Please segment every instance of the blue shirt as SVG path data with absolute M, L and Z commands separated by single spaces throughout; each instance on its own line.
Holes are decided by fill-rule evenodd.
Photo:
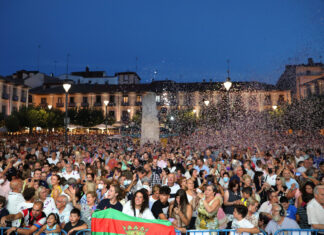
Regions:
M 286 211 L 287 215 L 285 216 L 294 220 L 296 220 L 296 216 L 297 208 L 293 205 L 290 204 L 287 210 Z
M 202 168 L 199 168 L 199 166 L 195 166 L 194 169 L 195 169 L 199 172 L 202 170 L 206 170 L 208 176 L 209 172 L 209 168 L 205 165 L 203 165 Z
M 295 184 L 295 188 L 299 188 L 299 185 L 295 179 L 291 178 L 290 178 L 289 182 L 287 181 L 285 182 L 288 189 L 291 189 L 292 184 Z

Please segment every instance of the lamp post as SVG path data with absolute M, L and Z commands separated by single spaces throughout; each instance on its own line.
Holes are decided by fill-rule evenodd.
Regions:
M 232 83 L 229 76 L 228 76 L 226 80 L 224 83 L 224 86 L 227 92 L 227 99 L 229 108 L 228 106 L 227 109 L 227 117 L 226 119 L 228 125 L 229 120 L 229 116 L 230 100 L 229 91 L 232 85 Z M 228 71 L 228 75 L 229 75 L 229 69 Z M 227 135 L 227 130 L 226 132 L 226 137 Z
M 52 109 L 52 105 L 48 105 L 48 109 L 51 110 Z
M 106 130 L 106 134 L 108 134 L 108 130 L 107 126 L 108 122 L 107 124 L 108 121 L 107 118 L 108 118 L 107 113 L 107 109 L 109 102 L 108 100 L 104 100 L 105 110 L 105 120 Z
M 68 125 L 68 92 L 71 87 L 71 84 L 67 82 L 66 81 L 63 85 L 63 87 L 65 91 L 66 98 L 65 107 L 65 118 L 64 122 L 65 126 L 65 143 L 67 146 L 68 142 L 68 137 L 67 133 Z
M 207 107 L 209 105 L 210 101 L 208 100 L 204 100 L 204 103 Z

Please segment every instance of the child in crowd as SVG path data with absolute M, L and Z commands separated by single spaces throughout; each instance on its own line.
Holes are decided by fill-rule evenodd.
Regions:
M 58 214 L 54 213 L 50 213 L 47 218 L 46 220 L 46 224 L 42 226 L 42 228 L 35 234 L 38 235 L 42 234 L 55 235 L 60 235 L 61 230 L 60 225 L 59 227 L 60 222 Z
M 244 206 L 247 206 L 247 202 L 248 200 L 252 195 L 253 191 L 251 187 L 244 187 L 242 191 L 242 196 L 241 201 Z
M 76 208 L 73 208 L 70 213 L 70 216 L 69 221 L 64 227 L 64 231 L 69 235 L 74 235 L 78 232 L 77 231 L 83 230 L 88 228 L 87 224 L 82 220 L 80 220 L 81 214 L 80 210 Z
M 288 198 L 284 196 L 280 197 L 280 204 L 282 205 L 286 212 L 286 217 L 290 218 L 296 221 L 296 217 L 297 209 L 295 206 L 290 204 Z
M 250 222 L 246 219 L 245 218 L 248 212 L 248 210 L 246 206 L 242 205 L 235 205 L 233 214 L 234 218 L 233 222 L 232 223 L 232 229 L 235 229 L 237 233 L 244 235 L 248 235 L 251 233 L 258 233 L 260 232 L 258 228 L 256 227 Z M 231 235 L 234 235 L 234 232 L 231 232 Z

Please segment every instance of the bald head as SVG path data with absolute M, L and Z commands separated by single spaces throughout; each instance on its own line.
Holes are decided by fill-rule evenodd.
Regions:
M 21 193 L 23 184 L 21 180 L 19 179 L 15 179 L 10 182 L 10 187 L 12 191 L 17 193 Z

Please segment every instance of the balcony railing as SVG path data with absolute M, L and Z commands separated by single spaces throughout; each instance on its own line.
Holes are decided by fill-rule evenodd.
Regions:
M 93 106 L 97 107 L 102 106 L 102 103 L 100 102 L 101 103 L 97 102 L 93 104 L 95 105 Z
M 13 95 L 12 98 L 13 101 L 18 101 L 19 99 L 20 98 L 16 95 Z
M 73 102 L 72 104 L 71 101 L 68 105 L 68 107 L 76 107 L 76 103 Z
M 2 99 L 7 99 L 5 100 L 9 99 L 9 95 L 7 93 L 3 93 L 2 95 Z
M 89 103 L 87 102 L 82 102 L 81 105 L 83 107 L 88 107 L 89 105 Z
M 135 102 L 135 106 L 142 106 L 142 102 Z
M 109 102 L 108 106 L 115 106 L 117 105 L 113 102 Z
M 26 97 L 21 97 L 21 102 L 26 102 Z
M 48 103 L 47 105 L 47 101 L 46 103 L 40 103 L 39 106 L 44 108 L 47 107 Z
M 56 103 L 56 107 L 64 107 L 64 103 Z
M 124 106 L 129 106 L 129 102 L 122 102 L 121 105 Z

